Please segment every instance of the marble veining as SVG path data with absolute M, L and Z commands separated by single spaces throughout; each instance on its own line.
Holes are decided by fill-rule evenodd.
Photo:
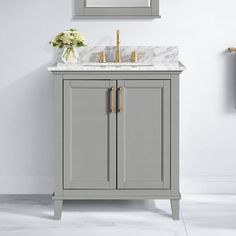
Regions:
M 130 62 L 130 56 L 132 51 L 137 51 L 138 53 L 138 61 L 141 62 L 151 62 L 153 63 L 161 61 L 170 62 L 174 62 L 178 61 L 178 57 L 179 53 L 178 51 L 178 47 L 168 47 L 148 46 L 121 46 L 122 57 L 122 61 L 125 62 Z M 116 47 L 114 46 L 89 46 L 87 47 L 79 48 L 78 51 L 82 63 L 87 62 L 98 62 L 99 56 L 99 52 L 104 51 L 106 52 L 107 58 L 107 62 L 114 62 L 114 59 Z
M 107 63 L 114 63 L 114 55 L 116 47 L 114 46 L 89 46 L 87 47 L 79 48 L 78 50 L 80 57 L 80 63 L 76 64 L 65 64 L 60 61 L 60 57 L 59 55 L 57 64 L 53 66 L 48 68 L 49 71 L 183 71 L 185 68 L 183 64 L 179 62 L 179 56 L 178 47 L 172 46 L 167 47 L 149 46 L 125 46 L 121 47 L 122 55 L 122 63 L 130 63 L 130 56 L 132 51 L 138 51 L 138 63 L 151 63 L 153 66 L 127 66 L 123 65 L 118 67 L 118 66 L 94 66 L 83 65 L 90 63 L 97 63 L 99 59 L 99 52 L 105 51 L 107 56 Z
M 75 236 L 102 236 L 106 235 L 113 236 L 127 235 L 144 236 L 152 236 L 156 235 L 167 236 L 208 236 L 212 235 L 217 236 L 235 236 L 236 228 L 236 196 L 232 195 L 186 195 L 185 193 L 181 202 L 181 216 L 180 221 L 173 221 L 168 200 L 148 201 L 139 200 L 127 201 L 107 201 L 103 200 L 97 201 L 66 201 L 63 207 L 64 208 L 62 221 L 57 221 L 53 220 L 53 203 L 50 195 L 0 195 L 0 236 L 40 236 L 44 235 L 51 236 L 62 236 L 66 235 Z
M 102 236 L 107 235 L 111 236 L 130 235 L 131 233 L 138 236 L 144 235 L 151 236 L 157 235 L 168 236 L 186 236 L 185 230 L 182 219 L 179 221 L 173 221 L 169 204 L 169 201 L 159 201 L 157 206 L 155 201 L 133 200 L 121 200 L 77 201 L 65 201 L 63 208 L 63 217 L 61 221 L 57 221 L 53 219 L 53 203 L 50 196 L 28 196 L 0 196 L 0 236 L 23 236 L 60 235 L 75 235 Z

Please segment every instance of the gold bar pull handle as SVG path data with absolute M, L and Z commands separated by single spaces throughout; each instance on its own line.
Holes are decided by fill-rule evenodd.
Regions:
M 115 112 L 115 88 L 113 85 L 110 90 L 110 112 L 113 113 Z
M 118 112 L 122 113 L 123 111 L 123 87 L 119 87 L 118 90 Z

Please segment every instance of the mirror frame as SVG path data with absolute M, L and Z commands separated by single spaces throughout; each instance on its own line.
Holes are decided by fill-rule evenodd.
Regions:
M 159 0 L 150 0 L 150 7 L 86 7 L 86 0 L 74 0 L 74 18 L 159 18 Z

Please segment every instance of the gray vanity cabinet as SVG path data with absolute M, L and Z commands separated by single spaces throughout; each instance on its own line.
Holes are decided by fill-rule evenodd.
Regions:
M 179 219 L 179 155 L 178 151 L 179 119 L 179 72 L 120 72 L 104 71 L 82 72 L 55 72 L 55 182 L 54 201 L 55 219 L 60 219 L 61 215 L 63 200 L 80 199 L 170 199 L 174 219 Z

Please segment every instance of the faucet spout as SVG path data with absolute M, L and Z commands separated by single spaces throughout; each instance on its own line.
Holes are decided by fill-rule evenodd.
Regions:
M 115 55 L 115 63 L 121 63 L 122 61 L 122 55 L 120 45 L 120 32 L 121 31 L 117 30 L 117 41 Z

